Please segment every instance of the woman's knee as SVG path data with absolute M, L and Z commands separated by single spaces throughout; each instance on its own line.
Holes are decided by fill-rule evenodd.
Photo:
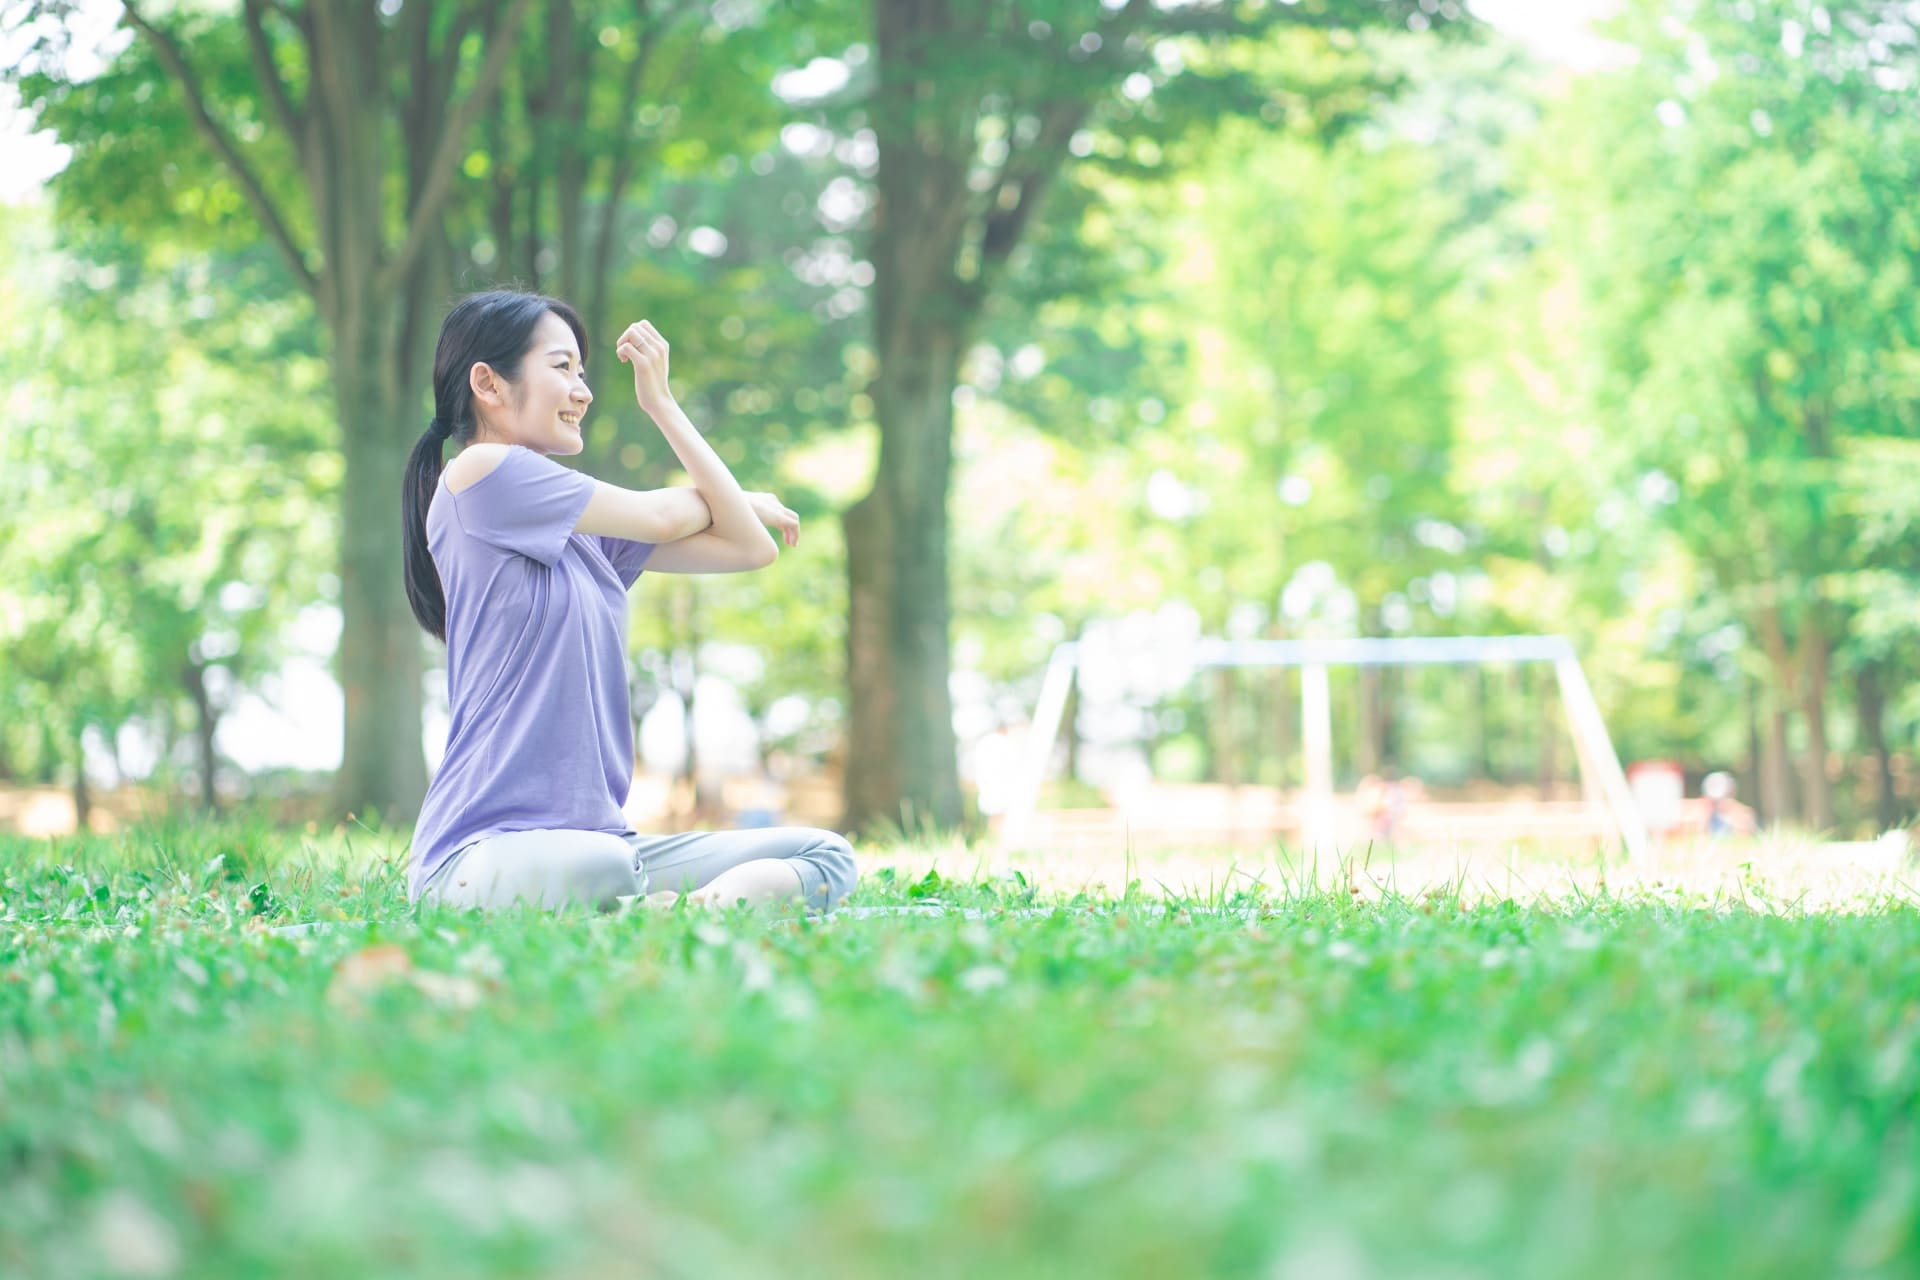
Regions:
M 609 846 L 574 851 L 564 862 L 559 874 L 549 881 L 542 905 L 551 908 L 573 905 L 586 906 L 603 911 L 615 909 L 620 897 L 637 893 L 641 888 L 635 868 L 631 849 L 616 837 Z
M 813 909 L 824 910 L 838 906 L 856 887 L 858 876 L 857 865 L 851 844 L 840 834 L 822 829 L 809 829 L 810 845 L 802 857 L 818 868 L 823 883 L 814 888 L 808 906 Z

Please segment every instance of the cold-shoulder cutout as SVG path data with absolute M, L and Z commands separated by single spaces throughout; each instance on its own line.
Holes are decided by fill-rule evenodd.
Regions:
M 512 445 L 488 442 L 469 445 L 445 465 L 442 478 L 450 492 L 457 494 L 469 488 L 495 470 L 505 459 Z

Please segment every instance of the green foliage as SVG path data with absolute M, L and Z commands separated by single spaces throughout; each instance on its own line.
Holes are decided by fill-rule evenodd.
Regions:
M 283 654 L 281 634 L 298 609 L 320 599 L 334 564 L 328 508 L 339 466 L 325 446 L 324 380 L 302 302 L 285 294 L 275 264 L 258 254 L 169 253 L 99 234 L 86 256 L 54 250 L 40 209 L 8 210 L 11 289 L 1 304 L 0 364 L 10 388 L 9 429 L 0 445 L 0 538 L 9 548 L 7 576 L 0 583 L 0 647 L 7 654 L 0 694 L 9 710 L 0 737 L 16 769 L 70 777 L 80 766 L 81 735 L 91 728 L 109 751 L 121 726 L 137 718 L 161 750 L 162 772 L 196 720 L 206 733 L 239 692 L 276 668 Z
M 1730 623 L 1741 638 L 1741 666 L 1766 682 L 1766 715 L 1796 718 L 1805 816 L 1825 822 L 1828 729 L 1820 695 L 1836 667 L 1868 660 L 1852 646 L 1858 608 L 1880 594 L 1869 585 L 1911 572 L 1912 560 L 1862 535 L 1855 514 L 1877 506 L 1886 529 L 1888 485 L 1872 485 L 1879 499 L 1854 492 L 1869 470 L 1851 461 L 1919 433 L 1920 350 L 1911 301 L 1920 269 L 1920 226 L 1906 198 L 1920 172 L 1920 143 L 1882 85 L 1891 55 L 1878 36 L 1844 11 L 1807 25 L 1802 5 L 1705 3 L 1628 6 L 1614 29 L 1641 54 L 1630 67 L 1584 81 L 1548 119 L 1559 152 L 1542 166 L 1565 213 L 1561 251 L 1576 266 L 1597 361 L 1592 404 L 1613 425 L 1609 480 L 1619 501 L 1672 538 L 1699 567 L 1700 600 L 1675 602 L 1700 620 L 1673 639 L 1676 659 L 1696 662 L 1706 634 Z

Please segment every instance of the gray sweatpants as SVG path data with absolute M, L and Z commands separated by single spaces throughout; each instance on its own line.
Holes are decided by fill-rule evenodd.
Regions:
M 611 910 L 619 897 L 666 889 L 684 893 L 702 887 L 733 867 L 760 859 L 782 859 L 797 873 L 809 911 L 821 912 L 838 905 L 852 890 L 858 877 L 851 847 L 842 836 L 822 829 L 785 827 L 650 836 L 563 829 L 533 830 L 493 836 L 464 846 L 437 868 L 422 888 L 420 899 L 458 907 L 500 908 L 522 900 L 549 908 L 582 905 Z

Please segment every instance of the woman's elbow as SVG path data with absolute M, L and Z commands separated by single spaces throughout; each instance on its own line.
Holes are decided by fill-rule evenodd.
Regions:
M 751 570 L 765 569 L 775 563 L 779 557 L 778 543 L 764 532 L 748 552 L 749 560 L 746 567 Z

